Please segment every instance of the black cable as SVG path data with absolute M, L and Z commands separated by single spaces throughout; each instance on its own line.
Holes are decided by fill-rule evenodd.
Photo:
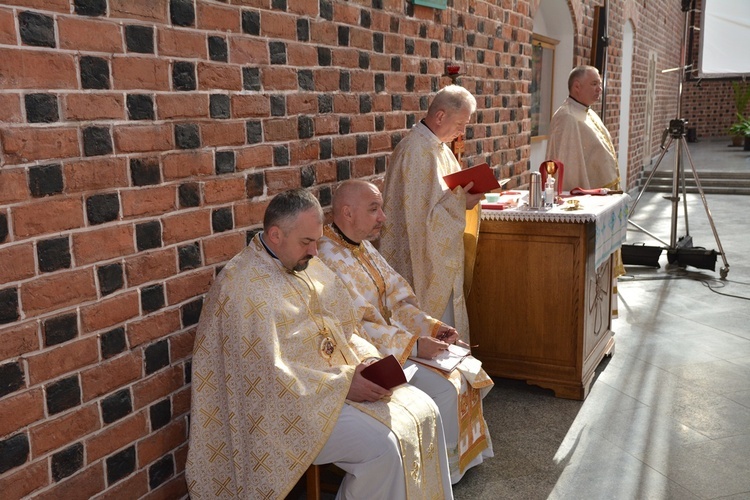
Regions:
M 746 297 L 722 292 L 718 291 L 717 288 L 724 288 L 727 283 L 732 283 L 746 286 L 750 286 L 750 283 L 731 280 L 721 280 L 716 278 L 708 277 L 701 275 L 696 276 L 695 273 L 688 271 L 683 268 L 678 268 L 671 270 L 667 268 L 667 275 L 663 275 L 646 277 L 639 277 L 625 274 L 617 279 L 624 282 L 637 281 L 670 280 L 686 279 L 699 282 L 704 286 L 714 293 L 720 295 L 750 301 L 750 297 Z

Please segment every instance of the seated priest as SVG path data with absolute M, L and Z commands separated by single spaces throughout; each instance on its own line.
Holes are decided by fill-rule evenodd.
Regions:
M 319 243 L 319 256 L 345 283 L 363 320 L 363 326 L 370 339 L 383 355 L 393 354 L 402 364 L 413 364 L 407 358 L 432 359 L 459 338 L 456 330 L 422 311 L 412 289 L 405 279 L 392 268 L 369 241 L 378 238 L 384 219 L 382 194 L 374 184 L 360 180 L 347 180 L 336 189 L 333 200 L 333 223 L 324 228 L 324 236 Z M 410 383 L 421 389 L 434 399 L 442 416 L 448 452 L 452 484 L 458 482 L 467 470 L 493 455 L 491 440 L 483 415 L 481 399 L 494 384 L 475 358 L 467 357 L 456 369 L 449 373 L 417 363 L 417 371 Z
M 317 199 L 302 188 L 281 193 L 271 200 L 264 217 L 262 233 L 256 235 L 248 246 L 225 266 L 207 295 L 194 343 L 191 426 L 186 474 L 191 498 L 285 498 L 311 464 L 334 463 L 346 472 L 339 493 L 341 498 L 453 498 L 441 418 L 435 404 L 424 392 L 405 384 L 388 391 L 360 375 L 370 357 L 380 357 L 376 348 L 359 333 L 360 323 L 348 292 L 332 271 L 315 257 L 323 229 L 323 214 Z

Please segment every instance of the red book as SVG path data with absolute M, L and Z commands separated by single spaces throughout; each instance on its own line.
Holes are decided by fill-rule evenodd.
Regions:
M 371 364 L 362 370 L 361 374 L 369 380 L 386 389 L 390 389 L 407 382 L 404 372 L 399 362 L 392 354 Z
M 485 193 L 501 187 L 487 163 L 483 163 L 442 177 L 448 187 L 452 190 L 459 185 L 464 187 L 473 181 L 474 184 L 469 192 L 472 194 Z

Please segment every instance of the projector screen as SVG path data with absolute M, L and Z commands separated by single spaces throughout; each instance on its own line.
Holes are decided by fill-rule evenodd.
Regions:
M 698 78 L 721 78 L 745 76 L 750 75 L 750 0 L 702 0 L 702 20 L 700 34 L 700 48 Z

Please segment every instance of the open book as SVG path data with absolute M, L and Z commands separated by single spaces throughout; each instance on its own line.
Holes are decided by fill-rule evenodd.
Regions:
M 410 357 L 413 361 L 439 369 L 445 372 L 452 372 L 464 358 L 470 355 L 470 349 L 451 344 L 448 349 L 432 359 L 427 359 L 412 357 Z
M 501 187 L 496 179 L 492 171 L 487 163 L 483 163 L 445 176 L 442 178 L 450 190 L 453 190 L 456 186 L 460 186 L 464 187 L 473 181 L 474 183 L 469 192 L 473 194 L 480 193 L 485 193 Z

